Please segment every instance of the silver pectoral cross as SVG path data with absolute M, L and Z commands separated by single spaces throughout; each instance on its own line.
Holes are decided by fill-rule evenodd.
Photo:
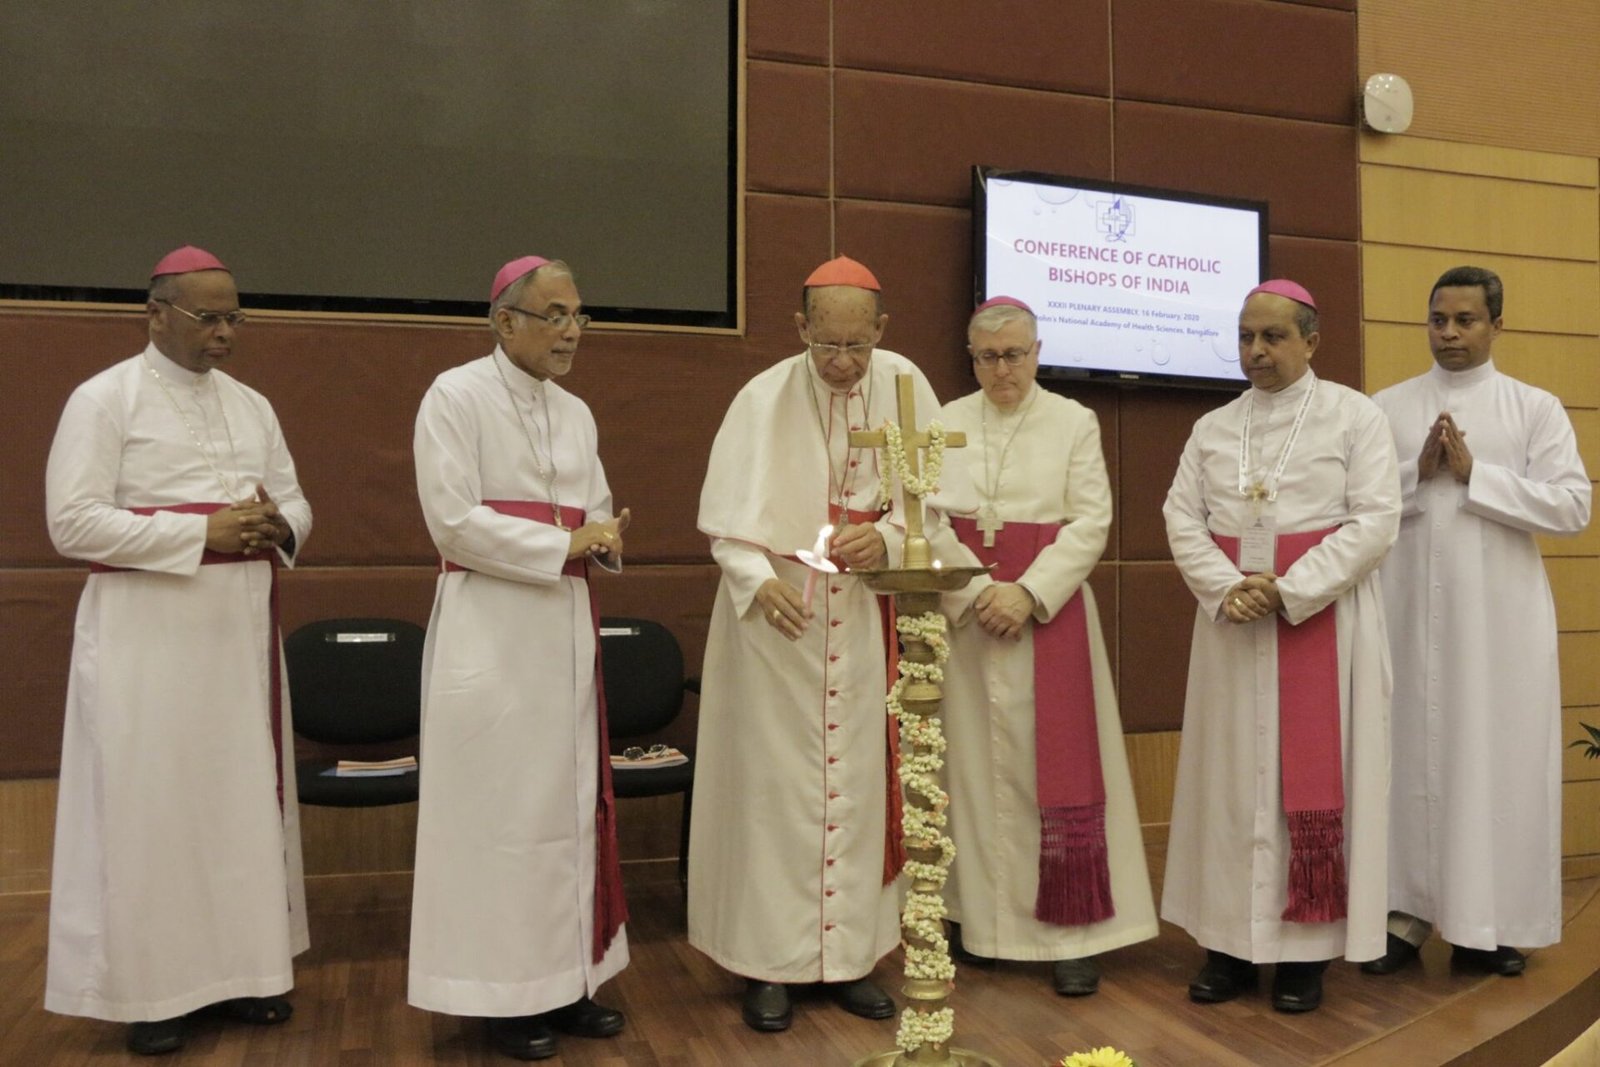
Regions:
M 992 549 L 995 545 L 995 534 L 1004 528 L 1004 524 L 999 518 L 993 506 L 986 506 L 981 512 L 975 526 L 983 535 L 983 546 Z

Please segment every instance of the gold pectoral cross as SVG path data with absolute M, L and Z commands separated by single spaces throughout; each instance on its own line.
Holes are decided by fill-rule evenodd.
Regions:
M 1255 503 L 1259 504 L 1267 499 L 1269 494 L 1267 488 L 1264 483 L 1260 481 L 1256 481 L 1250 487 L 1246 495 L 1249 500 Z
M 1000 520 L 993 506 L 991 505 L 986 507 L 981 511 L 975 527 L 983 534 L 983 546 L 987 548 L 994 548 L 996 541 L 996 533 L 1004 529 L 1004 522 Z

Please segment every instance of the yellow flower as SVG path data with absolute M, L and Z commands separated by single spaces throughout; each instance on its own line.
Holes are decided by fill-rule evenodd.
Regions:
M 1125 1053 L 1108 1046 L 1086 1052 L 1073 1053 L 1062 1060 L 1059 1067 L 1137 1067 Z

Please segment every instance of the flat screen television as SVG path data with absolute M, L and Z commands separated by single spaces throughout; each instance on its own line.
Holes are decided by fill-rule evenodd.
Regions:
M 1245 383 L 1237 352 L 1237 315 L 1244 295 L 1265 277 L 1267 258 L 1267 204 L 1039 173 L 974 167 L 974 254 L 976 303 L 1004 293 L 1027 302 L 1039 318 L 1041 377 L 1214 388 L 1238 388 Z

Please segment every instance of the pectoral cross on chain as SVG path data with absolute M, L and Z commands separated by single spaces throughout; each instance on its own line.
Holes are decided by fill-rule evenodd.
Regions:
M 996 541 L 996 533 L 1004 529 L 1004 523 L 997 514 L 993 506 L 989 505 L 983 508 L 976 522 L 976 528 L 983 534 L 982 545 L 987 548 L 994 548 Z
M 897 375 L 897 423 L 910 474 L 916 478 L 920 472 L 920 453 L 931 444 L 931 435 L 925 430 L 917 430 L 913 377 L 908 374 Z M 906 489 L 904 497 L 905 509 L 906 544 L 902 566 L 908 569 L 927 569 L 931 562 L 931 555 L 923 530 L 923 500 Z M 888 441 L 883 430 L 852 431 L 849 436 L 850 446 L 884 448 Z M 950 448 L 966 447 L 964 432 L 945 432 L 945 447 Z

